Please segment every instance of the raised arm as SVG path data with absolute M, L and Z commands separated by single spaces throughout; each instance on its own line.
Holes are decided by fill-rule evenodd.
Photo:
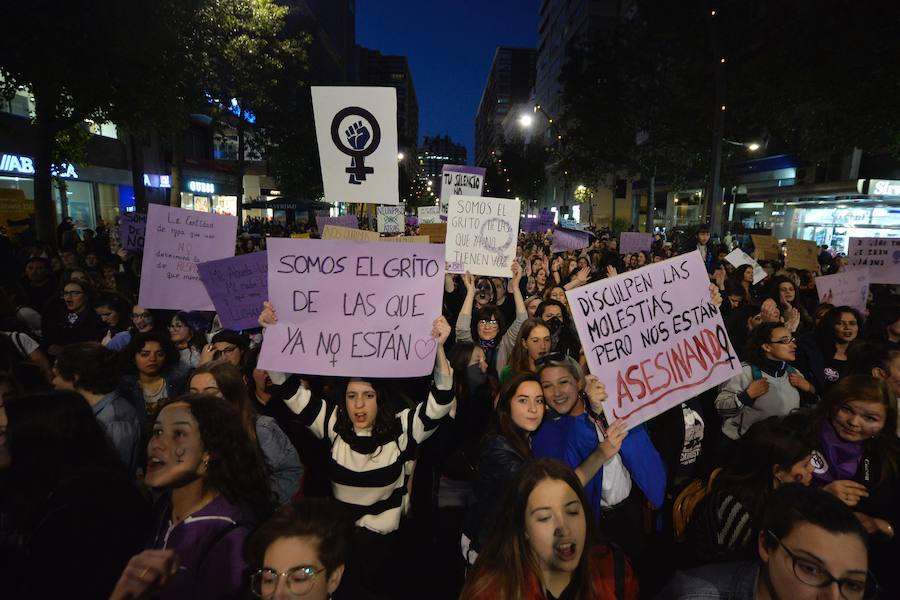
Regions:
M 455 331 L 457 340 L 461 341 L 472 342 L 471 325 L 472 310 L 473 308 L 475 291 L 474 276 L 467 272 L 461 277 L 466 289 L 466 295 L 456 322 Z

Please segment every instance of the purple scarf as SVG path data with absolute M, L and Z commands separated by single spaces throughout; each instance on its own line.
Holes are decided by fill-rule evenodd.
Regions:
M 821 473 L 815 471 L 814 479 L 824 484 L 839 480 L 850 480 L 856 475 L 864 452 L 864 447 L 862 443 L 844 441 L 839 437 L 830 421 L 824 420 L 821 427 L 822 452 L 826 461 L 827 470 Z

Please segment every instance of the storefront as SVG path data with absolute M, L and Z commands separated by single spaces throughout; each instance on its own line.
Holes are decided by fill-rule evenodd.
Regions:
M 237 215 L 237 187 L 233 177 L 217 173 L 196 171 L 186 169 L 181 181 L 181 208 L 205 212 L 233 215 Z

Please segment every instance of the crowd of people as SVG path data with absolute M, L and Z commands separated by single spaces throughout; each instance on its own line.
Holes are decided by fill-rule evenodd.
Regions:
M 0 289 L 0 568 L 5 598 L 55 596 L 69 589 L 84 598 L 261 598 L 666 599 L 717 598 L 736 600 L 900 597 L 895 528 L 900 522 L 900 450 L 897 399 L 900 389 L 900 309 L 897 286 L 872 285 L 867 307 L 835 306 L 816 292 L 816 275 L 844 271 L 847 260 L 822 248 L 818 273 L 784 267 L 783 261 L 758 261 L 768 276 L 755 284 L 752 267 L 733 267 L 724 257 L 738 244 L 729 237 L 714 243 L 704 226 L 680 246 L 657 234 L 650 251 L 621 255 L 614 235 L 600 231 L 584 250 L 552 253 L 552 231 L 520 235 L 510 278 L 446 274 L 441 315 L 434 315 L 431 334 L 437 343 L 433 374 L 422 378 L 337 378 L 266 371 L 257 365 L 265 329 L 279 320 L 272 304 L 261 305 L 258 329 L 224 330 L 215 313 L 163 310 L 137 304 L 142 256 L 119 249 L 112 231 L 61 231 L 58 251 L 26 239 L 6 239 L 12 252 Z M 738 375 L 634 428 L 606 416 L 603 405 L 611 392 L 589 370 L 565 291 L 696 250 L 709 271 L 710 300 L 719 310 L 742 364 Z M 236 253 L 263 250 L 267 235 L 287 235 L 292 230 L 249 219 L 236 237 Z

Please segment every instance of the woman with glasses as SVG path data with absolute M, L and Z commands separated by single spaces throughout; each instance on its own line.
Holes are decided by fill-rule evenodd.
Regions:
M 63 286 L 60 295 L 62 302 L 60 306 L 49 308 L 44 315 L 42 328 L 45 344 L 51 357 L 57 356 L 65 345 L 75 343 L 102 340 L 107 330 L 103 323 L 91 307 L 90 289 L 87 284 L 74 281 L 70 281 Z
M 121 353 L 122 367 L 123 374 L 119 390 L 122 396 L 128 399 L 137 410 L 151 421 L 162 402 L 179 394 L 183 389 L 187 372 L 179 363 L 179 353 L 167 336 L 158 332 L 152 331 L 134 335 L 128 345 Z
M 657 600 L 799 600 L 870 600 L 878 596 L 879 584 L 869 570 L 866 532 L 849 509 L 826 492 L 796 484 L 782 486 L 773 492 L 765 510 L 758 533 L 753 534 L 756 559 L 726 563 L 717 563 L 678 573 L 673 581 L 657 596 Z M 896 598 L 887 594 L 879 597 Z
M 130 330 L 132 334 L 137 333 L 143 333 L 160 330 L 164 321 L 157 315 L 155 311 L 136 305 L 132 308 L 130 316 L 131 322 L 131 326 Z
M 812 384 L 790 365 L 796 358 L 796 342 L 790 331 L 783 324 L 770 322 L 758 325 L 751 333 L 744 353 L 741 372 L 722 385 L 715 401 L 715 405 L 722 420 L 722 431 L 728 439 L 737 440 L 755 423 L 771 416 L 783 416 L 800 407 L 800 392 L 814 396 L 816 391 Z
M 206 326 L 203 316 L 193 312 L 180 311 L 171 317 L 168 327 L 168 332 L 171 340 L 179 351 L 181 365 L 187 368 L 197 367 L 202 352 L 207 343 L 205 332 Z
M 512 263 L 512 290 L 515 307 L 516 318 L 506 330 L 501 310 L 495 306 L 490 304 L 480 307 L 473 317 L 473 308 L 476 292 L 474 275 L 464 273 L 462 280 L 466 288 L 466 296 L 456 322 L 455 328 L 456 338 L 459 341 L 476 343 L 484 350 L 488 364 L 497 372 L 505 365 L 513 348 L 520 328 L 527 318 L 527 311 L 520 288 L 521 268 L 517 263 Z

